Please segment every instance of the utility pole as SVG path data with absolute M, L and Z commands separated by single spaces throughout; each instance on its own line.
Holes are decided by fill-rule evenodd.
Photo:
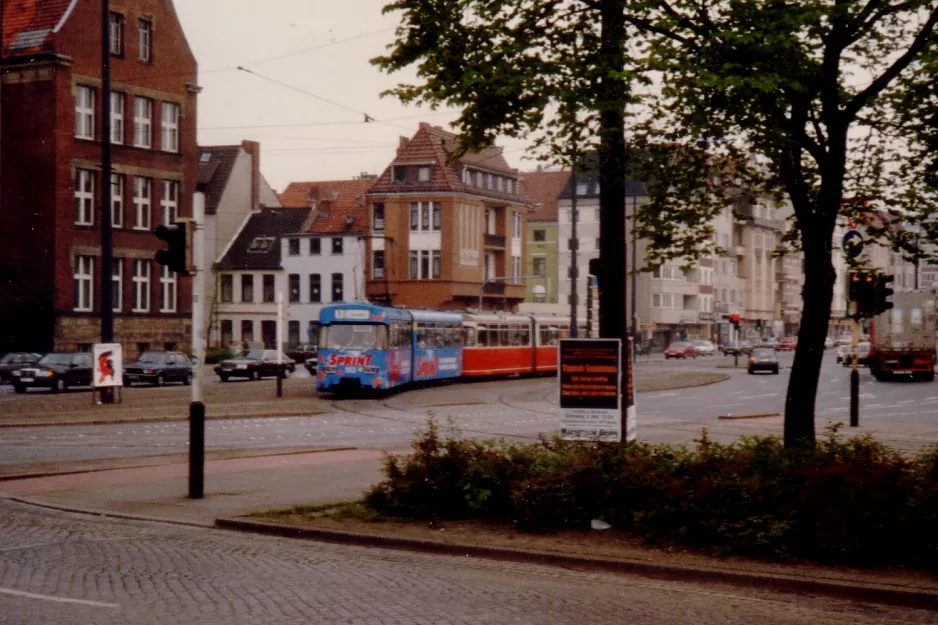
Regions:
M 633 341 L 637 340 L 638 336 L 637 307 L 636 266 L 637 268 L 636 237 L 636 198 L 634 194 L 632 197 L 632 208 L 631 229 L 632 233 L 631 266 L 632 270 L 631 279 L 631 336 Z M 636 357 L 636 351 L 633 347 L 633 361 Z M 626 192 L 627 190 L 627 181 L 626 179 Z
M 204 498 L 205 411 L 203 400 L 203 374 L 206 342 L 204 322 L 204 282 L 205 278 L 204 243 L 204 193 L 198 192 L 193 195 L 192 222 L 191 261 L 193 278 L 192 283 L 192 351 L 196 358 L 196 369 L 193 382 L 189 414 L 190 436 L 189 463 L 189 497 L 195 499 Z
M 577 153 L 574 148 L 572 155 L 573 164 L 572 171 L 571 231 L 569 246 L 571 256 L 570 277 L 571 290 L 570 295 L 571 321 L 570 338 L 577 338 L 577 292 L 578 270 L 578 235 L 577 231 L 578 211 Z
M 283 360 L 283 333 L 284 301 L 283 293 L 278 291 L 276 299 L 277 312 L 276 325 L 276 347 L 278 355 L 278 370 L 276 388 L 276 396 L 281 399 L 283 395 L 284 361 Z
M 101 27 L 101 55 L 102 77 L 101 100 L 101 117 L 100 124 L 102 160 L 100 181 L 101 191 L 101 266 L 99 271 L 100 287 L 101 343 L 112 343 L 114 338 L 112 293 L 113 251 L 111 182 L 112 165 L 111 161 L 110 96 L 110 21 L 109 0 L 102 0 Z M 115 402 L 113 387 L 101 388 L 101 402 L 107 404 Z

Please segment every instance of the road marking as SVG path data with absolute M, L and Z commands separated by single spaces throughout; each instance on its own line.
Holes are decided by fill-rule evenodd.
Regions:
M 0 588 L 0 594 L 4 594 L 28 598 L 63 603 L 70 603 L 95 607 L 110 608 L 120 608 L 119 604 L 80 599 L 76 599 L 39 594 L 16 590 L 12 589 Z
M 903 400 L 905 401 L 901 401 L 897 402 L 897 405 L 902 405 L 915 403 L 919 400 Z

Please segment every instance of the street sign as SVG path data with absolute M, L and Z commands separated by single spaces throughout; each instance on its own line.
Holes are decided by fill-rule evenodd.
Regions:
M 621 339 L 562 339 L 559 346 L 560 421 L 561 437 L 566 440 L 585 440 L 611 442 L 621 442 L 623 430 L 621 407 Z
M 845 254 L 854 259 L 862 253 L 864 245 L 862 234 L 858 230 L 852 229 L 843 234 L 842 247 Z
M 92 349 L 93 363 L 93 376 L 92 383 L 94 388 L 100 388 L 122 386 L 122 345 L 115 343 L 94 344 Z

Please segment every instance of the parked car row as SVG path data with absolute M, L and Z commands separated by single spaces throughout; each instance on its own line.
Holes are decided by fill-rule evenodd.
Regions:
M 664 351 L 665 360 L 673 358 L 679 359 L 694 358 L 701 356 L 714 356 L 716 352 L 716 347 L 711 341 L 703 340 L 696 340 L 692 341 L 680 341 L 671 343 Z

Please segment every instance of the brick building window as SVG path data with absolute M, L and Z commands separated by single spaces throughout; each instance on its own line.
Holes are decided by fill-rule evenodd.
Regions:
M 118 92 L 112 92 L 110 96 L 111 103 L 110 118 L 110 140 L 112 144 L 124 144 L 124 118 L 125 94 Z
M 124 188 L 124 176 L 121 174 L 111 173 L 111 213 L 112 225 L 115 227 L 123 227 Z
M 419 278 L 419 251 L 410 251 L 409 256 L 409 279 L 414 280 Z
M 262 291 L 263 302 L 268 303 L 274 303 L 276 298 L 275 295 L 275 276 L 272 274 L 264 274 L 262 278 L 263 284 L 263 293 Z
M 133 198 L 134 208 L 134 229 L 150 229 L 151 221 L 150 217 L 151 197 L 151 179 L 143 177 L 135 177 Z
M 309 303 L 321 303 L 321 278 L 320 274 L 309 274 L 308 283 L 309 281 Z
M 161 150 L 169 152 L 179 152 L 179 126 L 180 108 L 178 104 L 164 102 L 161 106 L 162 113 L 161 122 Z
M 289 298 L 289 303 L 300 303 L 300 274 L 290 274 L 288 278 Z
M 506 179 L 507 193 L 512 194 L 514 194 L 514 183 L 513 179 L 508 178 L 510 179 Z
M 309 241 L 309 255 L 321 255 L 321 239 L 317 238 L 311 238 Z
M 242 342 L 252 343 L 254 339 L 253 326 L 253 322 L 250 320 L 242 320 L 241 325 L 241 338 Z
M 412 202 L 410 208 L 410 231 L 439 231 L 441 227 L 441 204 L 438 202 Z
M 516 284 L 521 284 L 522 268 L 522 264 L 523 262 L 521 256 L 512 256 L 512 282 Z
M 179 187 L 180 183 L 176 181 L 170 181 L 164 180 L 162 183 L 161 207 L 162 211 L 162 223 L 167 226 L 176 222 L 178 218 L 178 207 Z
M 372 277 L 376 279 L 383 279 L 385 275 L 385 254 L 383 250 L 373 251 Z
M 342 273 L 332 273 L 332 302 L 340 302 L 344 301 L 344 279 Z
M 123 56 L 123 34 L 124 18 L 120 13 L 109 12 L 109 54 L 117 56 Z
M 168 313 L 176 312 L 177 290 L 177 280 L 176 273 L 171 271 L 165 266 L 161 266 L 160 287 L 161 285 L 161 298 L 160 311 Z
M 94 139 L 94 122 L 95 112 L 94 108 L 95 100 L 93 87 L 78 85 L 75 91 L 75 137 L 83 139 Z
M 375 203 L 373 206 L 373 231 L 384 231 L 385 227 L 384 222 L 384 203 Z
M 254 298 L 253 288 L 254 284 L 254 278 L 253 274 L 242 274 L 241 279 L 241 303 L 254 303 Z
M 93 310 L 93 278 L 94 258 L 90 256 L 75 256 L 74 285 L 75 292 L 74 303 L 74 310 L 79 311 L 89 311 Z
M 138 22 L 138 60 L 145 62 L 150 62 L 152 53 L 152 24 L 149 20 L 141 19 Z
M 123 276 L 123 264 L 121 259 L 113 259 L 112 264 L 112 310 L 116 312 L 122 309 L 123 296 L 122 292 Z
M 546 230 L 533 230 L 533 242 L 546 242 Z
M 221 276 L 221 283 L 220 288 L 221 292 L 220 296 L 223 303 L 229 303 L 233 302 L 233 276 L 230 274 L 225 274 Z
M 441 276 L 441 251 L 437 250 L 431 251 L 431 261 L 432 279 L 439 279 Z
M 150 308 L 149 300 L 150 288 L 150 265 L 148 261 L 144 260 L 134 260 L 133 266 L 134 266 L 132 279 L 133 285 L 133 304 L 132 308 L 133 312 L 148 312 Z
M 150 148 L 152 144 L 152 100 L 148 98 L 136 96 L 134 102 L 134 146 L 142 148 Z
M 439 279 L 441 270 L 441 254 L 439 250 L 417 250 L 410 252 L 409 274 L 410 278 L 415 280 L 424 279 Z
M 94 222 L 94 175 L 93 171 L 80 169 L 76 171 L 75 190 L 75 223 L 79 225 L 92 225 Z
M 522 231 L 522 218 L 521 214 L 517 212 L 512 212 L 512 239 L 520 239 Z

